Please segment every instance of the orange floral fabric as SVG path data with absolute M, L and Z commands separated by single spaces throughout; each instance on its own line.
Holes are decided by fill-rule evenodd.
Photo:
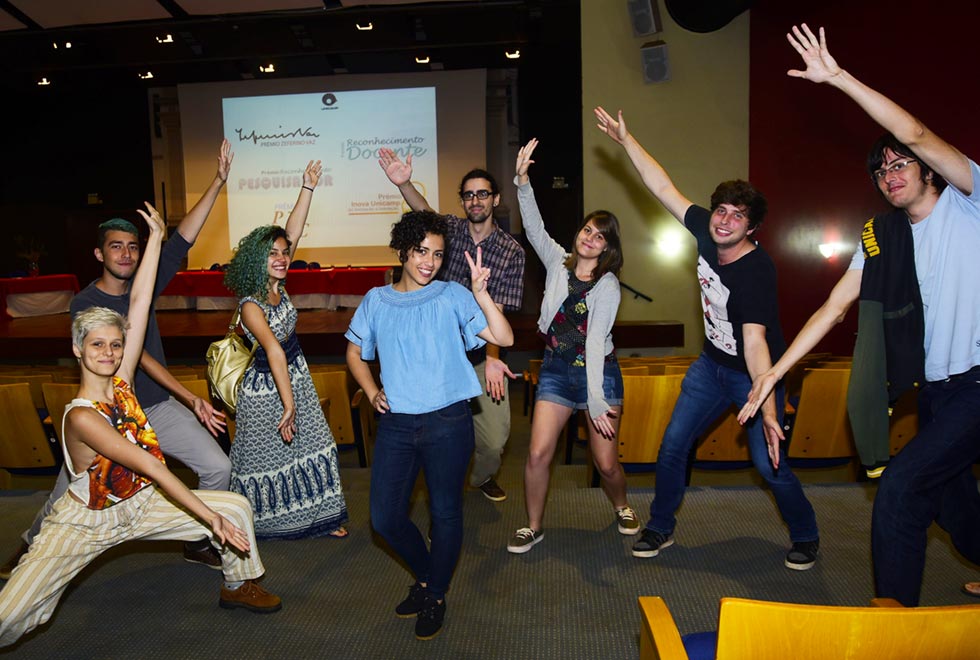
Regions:
M 125 439 L 146 451 L 165 464 L 165 459 L 159 447 L 157 436 L 150 425 L 129 384 L 119 378 L 113 377 L 114 401 L 112 405 L 101 401 L 92 401 L 93 407 L 107 419 Z M 134 495 L 147 486 L 152 485 L 152 481 L 126 467 L 97 454 L 91 465 L 86 469 L 89 476 L 89 497 L 88 508 L 96 510 L 105 509 Z

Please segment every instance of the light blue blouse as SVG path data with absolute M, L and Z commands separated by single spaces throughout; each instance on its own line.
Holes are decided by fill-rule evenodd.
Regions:
M 420 414 L 435 411 L 456 402 L 480 395 L 482 389 L 464 352 L 483 346 L 486 342 L 476 335 L 488 326 L 485 316 L 470 291 L 455 282 L 434 281 L 420 289 L 410 292 L 399 292 L 388 286 L 371 289 L 357 308 L 345 337 L 360 347 L 362 359 L 371 360 L 377 355 L 381 364 L 381 378 L 391 412 L 410 414 Z

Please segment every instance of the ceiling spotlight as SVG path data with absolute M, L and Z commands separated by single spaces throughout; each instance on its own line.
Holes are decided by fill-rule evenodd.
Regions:
M 260 64 L 259 68 L 260 72 L 265 73 L 274 73 L 275 71 L 274 65 L 271 63 L 263 67 Z
M 173 36 L 169 33 L 162 37 L 158 36 L 156 38 L 157 42 L 162 44 L 165 43 L 173 43 Z
M 367 24 L 363 25 L 359 23 L 355 23 L 357 31 L 369 31 L 373 30 L 373 22 L 368 22 Z
M 430 61 L 430 57 L 426 56 L 424 57 L 416 57 L 414 61 L 418 64 L 428 64 Z
M 144 80 L 148 79 L 152 79 L 154 77 L 151 71 L 147 71 L 144 73 L 140 73 L 138 74 L 139 78 Z
M 505 51 L 505 57 L 508 59 L 519 59 L 520 57 L 520 51 L 519 49 L 512 52 Z
M 72 46 L 71 42 L 65 42 L 65 47 L 66 49 L 70 49 Z
M 46 77 L 42 77 L 37 83 L 38 86 L 47 86 L 51 84 L 51 80 L 50 82 Z
M 58 45 L 57 42 L 53 42 L 52 45 L 54 49 L 58 49 Z

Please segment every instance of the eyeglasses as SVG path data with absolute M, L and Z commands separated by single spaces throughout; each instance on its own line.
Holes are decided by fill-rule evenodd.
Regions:
M 888 173 L 897 173 L 902 171 L 911 164 L 917 162 L 917 159 L 906 159 L 895 162 L 886 167 L 878 169 L 873 172 L 873 178 L 876 180 L 883 180 Z
M 481 189 L 476 191 L 468 191 L 462 192 L 460 196 L 463 201 L 471 201 L 475 198 L 481 200 L 487 200 L 493 193 L 490 191 L 485 189 Z

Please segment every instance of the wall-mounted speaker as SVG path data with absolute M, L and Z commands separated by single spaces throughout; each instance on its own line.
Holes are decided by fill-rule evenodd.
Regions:
M 662 41 L 655 41 L 644 44 L 641 48 L 641 64 L 645 83 L 658 83 L 670 80 L 670 69 L 667 44 Z
M 638 37 L 643 36 L 648 36 L 659 32 L 663 29 L 656 0 L 627 0 L 627 7 L 633 31 L 634 36 Z

